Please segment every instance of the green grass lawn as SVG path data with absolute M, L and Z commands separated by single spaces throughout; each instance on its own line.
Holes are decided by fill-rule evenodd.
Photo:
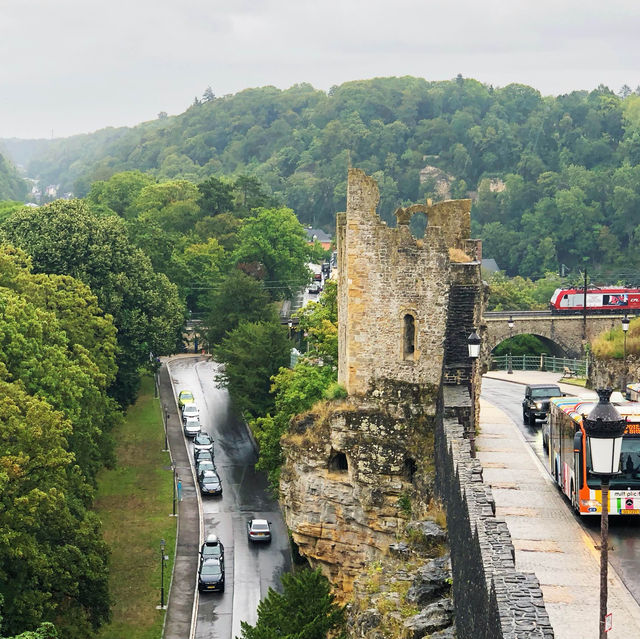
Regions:
M 112 551 L 110 562 L 110 587 L 112 598 L 112 622 L 94 636 L 99 639 L 160 639 L 165 612 L 155 608 L 160 602 L 161 563 L 160 540 L 165 539 L 169 560 L 165 566 L 165 604 L 173 564 L 177 519 L 171 517 L 173 492 L 169 453 L 164 452 L 164 433 L 159 399 L 154 399 L 153 378 L 148 377 L 143 380 L 142 389 L 137 401 L 128 411 L 125 421 L 113 434 L 116 441 L 117 468 L 100 473 L 95 509 L 103 523 L 104 536 Z

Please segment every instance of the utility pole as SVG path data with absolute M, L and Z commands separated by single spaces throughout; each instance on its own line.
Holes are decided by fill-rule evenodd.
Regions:
M 586 326 L 587 310 L 587 268 L 585 264 L 584 275 L 584 283 L 583 306 L 583 331 L 582 338 L 586 344 L 587 334 Z

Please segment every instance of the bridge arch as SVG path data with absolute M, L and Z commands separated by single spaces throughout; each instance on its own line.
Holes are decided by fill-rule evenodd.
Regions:
M 583 358 L 585 345 L 603 332 L 620 326 L 623 313 L 608 315 L 587 315 L 586 324 L 581 315 L 553 315 L 548 311 L 507 311 L 503 312 L 486 312 L 483 317 L 485 330 L 486 347 L 490 352 L 500 343 L 512 336 L 520 334 L 532 334 L 546 339 L 559 346 L 568 358 Z M 513 329 L 509 329 L 508 322 L 509 316 L 513 317 L 514 324 Z

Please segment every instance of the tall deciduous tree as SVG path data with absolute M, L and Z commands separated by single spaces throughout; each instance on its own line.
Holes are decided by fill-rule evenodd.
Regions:
M 290 346 L 286 329 L 276 322 L 249 322 L 243 321 L 223 339 L 221 344 L 214 349 L 215 359 L 225 365 L 219 375 L 218 380 L 226 386 L 239 409 L 253 416 L 266 414 L 273 407 L 273 399 L 270 395 L 271 377 L 277 373 L 279 369 L 288 363 L 290 355 Z
M 256 322 L 277 319 L 271 298 L 261 282 L 237 269 L 233 269 L 209 294 L 208 306 L 207 337 L 210 345 L 218 344 L 227 332 L 232 331 L 239 325 L 241 321 Z
M 154 272 L 147 256 L 130 244 L 123 220 L 114 216 L 95 216 L 81 200 L 59 200 L 38 209 L 23 209 L 10 216 L 0 227 L 10 242 L 23 249 L 32 256 L 34 272 L 71 275 L 87 284 L 95 295 L 101 308 L 112 315 L 118 332 L 118 374 L 109 391 L 123 405 L 129 404 L 136 395 L 140 378 L 139 367 L 148 362 L 150 352 L 160 354 L 173 352 L 179 339 L 184 317 L 184 309 L 178 298 L 176 287 L 163 275 Z
M 291 209 L 280 209 L 260 209 L 257 216 L 245 219 L 238 235 L 238 244 L 233 254 L 234 263 L 260 263 L 265 269 L 265 286 L 270 292 L 273 299 L 282 299 L 292 295 L 310 280 L 310 272 L 306 265 L 310 253 L 306 238 L 306 233 Z

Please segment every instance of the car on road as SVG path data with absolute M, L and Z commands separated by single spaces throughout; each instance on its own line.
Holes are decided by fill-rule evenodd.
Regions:
M 201 458 L 196 463 L 196 475 L 198 475 L 202 472 L 206 470 L 216 470 L 214 462 L 211 458 Z
M 178 404 L 180 409 L 182 410 L 186 404 L 194 403 L 195 399 L 192 392 L 189 390 L 180 390 L 178 397 Z
M 201 450 L 205 450 L 213 452 L 213 447 L 214 443 L 212 438 L 205 432 L 201 432 L 193 439 L 194 449 L 197 451 Z
M 183 422 L 190 417 L 199 419 L 200 415 L 200 411 L 195 403 L 188 403 L 183 406 L 182 411 L 182 416 Z
M 222 484 L 220 478 L 215 470 L 204 470 L 198 474 L 198 481 L 200 488 L 202 494 L 209 495 L 222 495 Z
M 250 519 L 247 523 L 247 533 L 249 541 L 256 542 L 271 542 L 271 531 L 270 522 L 265 519 Z
M 209 534 L 200 549 L 200 561 L 205 561 L 211 558 L 217 559 L 222 563 L 224 563 L 224 546 L 217 536 L 214 534 Z
M 322 287 L 320 283 L 314 282 L 308 287 L 308 290 L 309 294 L 318 294 L 322 291 Z
M 194 417 L 188 417 L 183 423 L 183 427 L 185 435 L 189 437 L 195 437 L 200 433 L 201 429 L 201 425 L 199 419 Z
M 214 463 L 214 456 L 212 450 L 207 450 L 203 449 L 199 450 L 195 449 L 194 452 L 194 461 L 196 465 L 204 460 L 208 460 Z
M 548 416 L 550 402 L 550 398 L 555 397 L 564 396 L 558 385 L 552 384 L 531 384 L 526 386 L 525 391 L 525 396 L 522 402 L 523 420 L 524 424 L 534 426 L 536 425 L 536 420 L 546 420 Z
M 218 559 L 212 557 L 200 562 L 198 574 L 198 589 L 202 592 L 224 592 L 225 586 L 225 574 L 223 562 Z

